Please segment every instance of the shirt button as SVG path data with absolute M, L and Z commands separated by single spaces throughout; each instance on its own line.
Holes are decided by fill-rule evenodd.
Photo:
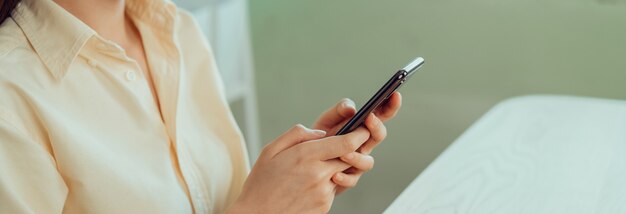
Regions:
M 126 78 L 127 80 L 132 81 L 136 79 L 136 73 L 134 71 L 130 70 L 126 72 Z

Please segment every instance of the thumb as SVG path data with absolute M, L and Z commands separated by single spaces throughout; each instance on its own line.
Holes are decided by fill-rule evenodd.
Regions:
M 326 132 L 322 130 L 315 130 L 307 128 L 301 124 L 297 124 L 290 129 L 284 133 L 271 143 L 267 145 L 264 152 L 268 153 L 268 155 L 274 156 L 279 153 L 299 143 L 312 140 L 319 139 L 325 136 Z
M 355 102 L 347 98 L 344 98 L 334 106 L 322 113 L 318 119 L 315 123 L 313 127 L 321 129 L 330 129 L 340 123 L 353 116 L 356 113 Z

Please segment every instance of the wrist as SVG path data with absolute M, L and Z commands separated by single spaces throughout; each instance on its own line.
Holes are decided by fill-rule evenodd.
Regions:
M 247 203 L 245 203 L 241 200 L 239 199 L 233 203 L 227 210 L 225 213 L 228 214 L 239 214 L 258 213 Z

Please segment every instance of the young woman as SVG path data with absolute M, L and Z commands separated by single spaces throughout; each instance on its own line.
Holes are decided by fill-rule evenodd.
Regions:
M 382 122 L 393 117 L 401 105 L 401 97 L 396 92 L 387 104 L 368 117 L 364 127 L 342 136 L 332 136 L 355 112 L 353 103 L 346 99 L 322 114 L 311 130 L 298 124 L 265 147 L 254 167 L 250 172 L 242 138 L 224 98 L 222 86 L 211 52 L 191 16 L 168 2 L 160 0 L 2 0 L 0 11 L 0 159 L 0 213 L 306 213 L 327 213 L 335 196 L 356 184 L 362 174 L 373 167 L 372 149 L 386 137 L 386 129 Z

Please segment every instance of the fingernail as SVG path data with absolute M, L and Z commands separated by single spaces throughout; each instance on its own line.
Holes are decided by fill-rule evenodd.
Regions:
M 352 100 L 348 99 L 346 99 L 343 104 L 345 107 L 354 108 L 355 108 L 355 104 Z
M 322 136 L 325 136 L 326 135 L 326 131 L 322 130 L 313 130 L 314 134 Z

